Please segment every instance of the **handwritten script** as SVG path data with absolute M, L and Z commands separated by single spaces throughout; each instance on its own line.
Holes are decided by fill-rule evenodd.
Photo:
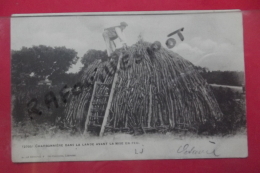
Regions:
M 216 153 L 216 149 L 209 150 L 203 149 L 196 149 L 196 147 L 192 146 L 188 145 L 190 144 L 184 144 L 186 145 L 182 145 L 178 148 L 177 153 L 181 153 L 187 155 L 194 155 L 207 154 L 212 155 L 216 157 L 220 156 Z

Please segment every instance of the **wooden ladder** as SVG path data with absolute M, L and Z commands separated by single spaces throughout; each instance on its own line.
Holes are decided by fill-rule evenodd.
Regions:
M 97 94 L 99 86 L 105 85 L 109 85 L 98 82 L 95 82 L 88 110 L 86 118 L 85 125 L 84 134 L 85 134 L 89 131 L 93 133 L 98 134 L 100 137 L 104 135 L 105 127 L 107 123 L 108 118 L 112 101 L 114 94 L 116 83 L 118 79 L 118 73 L 120 66 L 120 64 L 123 54 L 121 53 L 118 60 L 116 71 L 114 75 L 113 83 L 112 84 L 109 95 L 101 95 Z M 99 97 L 102 100 L 104 100 L 102 104 L 98 103 L 98 102 Z M 103 109 L 105 107 L 105 113 Z M 97 106 L 101 106 L 101 108 L 99 107 Z

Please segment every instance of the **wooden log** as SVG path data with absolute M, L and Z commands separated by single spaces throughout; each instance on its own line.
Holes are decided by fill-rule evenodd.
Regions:
M 148 120 L 148 128 L 152 127 L 151 126 L 151 122 L 152 112 L 152 86 L 150 83 L 149 92 L 149 105 Z

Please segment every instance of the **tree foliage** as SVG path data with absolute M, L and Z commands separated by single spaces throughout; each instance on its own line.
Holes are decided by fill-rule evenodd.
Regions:
M 245 102 L 245 96 L 243 93 L 233 90 L 229 88 L 219 87 L 213 87 L 211 88 L 222 111 L 224 115 L 222 121 L 218 125 L 218 131 L 222 133 L 223 134 L 227 133 L 234 132 L 242 127 L 246 127 L 246 122 L 245 107 L 246 109 Z
M 24 47 L 20 50 L 12 50 L 12 84 L 19 85 L 23 84 L 28 85 L 37 84 L 38 81 L 46 79 L 52 80 L 58 80 L 60 76 L 64 74 L 72 65 L 76 63 L 78 59 L 76 51 L 72 49 L 68 49 L 65 47 L 57 47 L 53 48 L 48 46 L 39 45 L 41 46 L 34 46 L 30 48 Z
M 97 50 L 91 49 L 92 50 L 88 50 L 84 55 L 81 61 L 81 63 L 85 65 L 86 66 L 87 66 L 92 63 L 96 60 L 99 60 L 99 58 L 102 62 L 107 60 L 110 58 L 107 55 L 106 51 Z
M 12 50 L 12 67 L 11 71 L 12 75 L 12 94 L 13 104 L 14 108 L 12 113 L 14 120 L 19 121 L 28 119 L 27 104 L 30 100 L 34 98 L 38 100 L 38 108 L 43 112 L 43 116 L 35 116 L 35 117 L 48 120 L 48 117 L 52 117 L 58 114 L 48 110 L 44 102 L 44 98 L 45 94 L 51 91 L 55 93 L 56 97 L 59 97 L 59 92 L 64 85 L 73 86 L 77 79 L 77 74 L 70 74 L 66 73 L 72 65 L 78 61 L 77 52 L 72 49 L 68 49 L 64 47 L 52 47 L 40 45 L 41 46 L 35 46 L 28 48 L 24 47 L 20 50 Z M 51 81 L 51 86 L 47 85 L 38 85 L 40 81 L 47 79 Z M 62 108 L 60 108 L 58 112 L 62 113 Z
M 198 67 L 195 67 L 200 73 L 204 79 L 206 79 L 208 83 L 213 84 L 226 85 L 237 86 L 241 86 L 245 84 L 244 77 L 244 72 L 232 71 L 209 71 L 209 69 L 197 66 Z

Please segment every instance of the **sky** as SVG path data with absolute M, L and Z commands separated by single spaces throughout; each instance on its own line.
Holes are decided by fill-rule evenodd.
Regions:
M 73 16 L 17 17 L 11 18 L 11 50 L 19 50 L 23 47 L 29 47 L 43 45 L 55 47 L 58 46 L 64 46 L 67 48 L 71 48 L 78 52 L 80 59 L 89 49 L 104 50 L 106 49 L 102 33 L 106 27 L 117 26 L 123 21 L 129 25 L 125 30 L 126 40 L 128 45 L 134 45 L 138 40 L 138 36 L 142 35 L 143 39 L 149 42 L 160 41 L 166 49 L 165 43 L 168 38 L 167 35 L 176 30 L 185 27 L 182 33 L 184 37 L 184 41 L 180 40 L 177 35 L 172 36 L 176 41 L 176 46 L 170 50 L 177 53 L 194 64 L 209 68 L 211 70 L 219 70 L 244 71 L 243 35 L 242 16 L 240 12 L 220 12 L 216 13 L 195 13 L 179 14 L 179 13 L 155 15 L 103 15 Z M 71 68 L 68 72 L 77 72 L 83 65 L 79 62 Z M 119 41 L 116 41 L 117 48 L 122 46 Z

